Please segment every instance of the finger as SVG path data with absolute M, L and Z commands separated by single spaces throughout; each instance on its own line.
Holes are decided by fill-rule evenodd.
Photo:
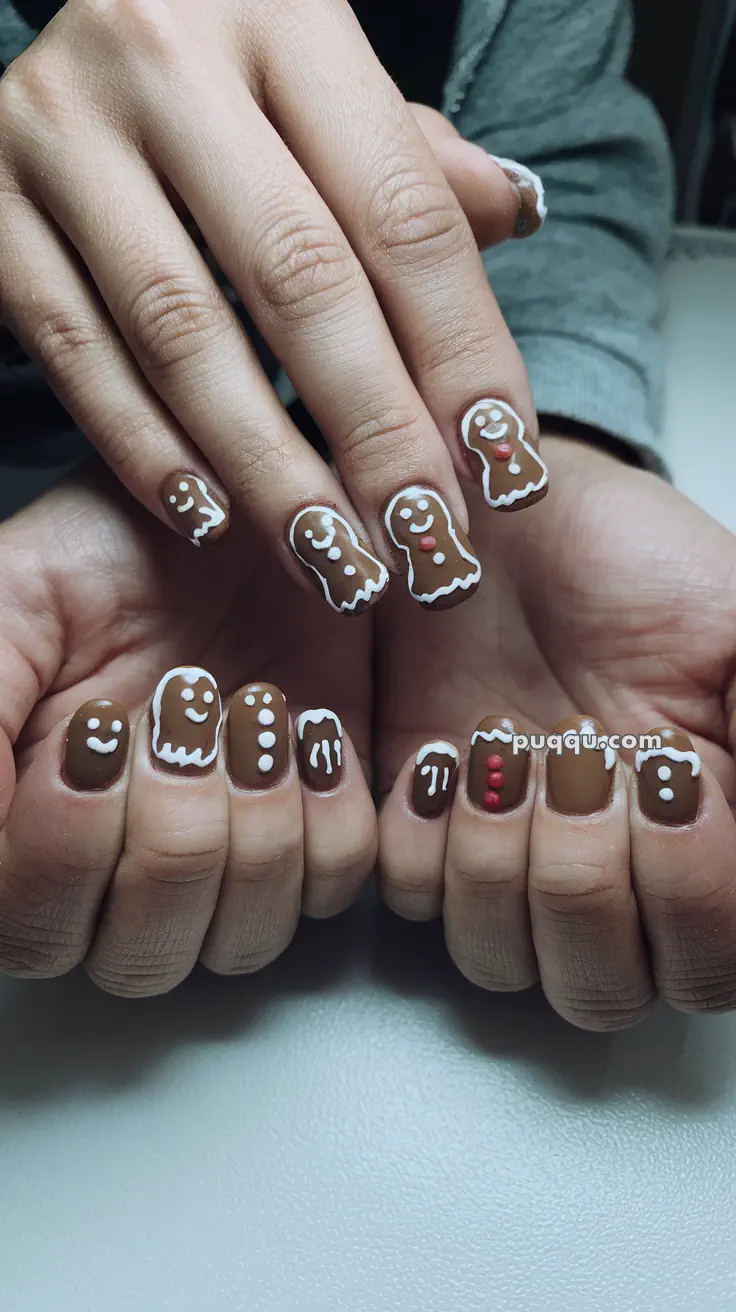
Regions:
M 467 768 L 459 783 L 452 808 L 445 861 L 443 917 L 448 951 L 463 975 L 481 987 L 498 992 L 528 988 L 539 978 L 531 931 L 527 890 L 530 833 L 536 785 L 536 766 L 527 747 L 514 751 L 514 739 L 525 732 L 519 724 L 508 717 L 484 717 L 472 737 Z
M 639 1021 L 652 1005 L 654 995 L 630 872 L 628 801 L 625 773 L 612 749 L 585 745 L 602 737 L 602 727 L 589 717 L 575 716 L 558 724 L 554 733 L 563 737 L 559 754 L 551 744 L 547 753 L 545 778 L 537 796 L 532 825 L 529 873 L 529 899 L 534 941 L 544 992 L 558 1013 L 583 1030 L 617 1030 Z
M 200 957 L 205 966 L 220 974 L 250 973 L 263 967 L 280 954 L 290 942 L 299 921 L 302 893 L 303 857 L 302 793 L 291 745 L 289 719 L 285 698 L 278 688 L 268 683 L 252 683 L 238 690 L 232 697 L 227 717 L 226 734 L 229 810 L 229 849 L 217 905 Z
M 736 823 L 717 780 L 701 760 L 686 733 L 666 726 L 653 729 L 645 738 L 650 742 L 638 752 L 630 807 L 633 878 L 652 958 L 652 968 L 659 992 L 673 1007 L 686 1012 L 717 1012 L 731 1010 L 736 1004 L 736 882 L 734 878 Z
M 0 841 L 0 970 L 21 977 L 51 978 L 69 972 L 83 960 L 90 944 L 98 911 L 123 843 L 128 782 L 127 766 L 129 730 L 127 713 L 118 703 L 105 699 L 86 702 L 67 722 L 50 734 L 19 781 Z
M 377 62 L 357 22 L 348 21 L 343 10 L 326 4 L 308 30 L 289 28 L 269 59 L 265 93 L 281 133 L 340 223 L 370 279 L 420 393 L 454 457 L 459 473 L 470 471 L 482 483 L 481 461 L 470 455 L 462 433 L 462 420 L 479 402 L 504 401 L 519 418 L 518 428 L 508 434 L 517 474 L 501 473 L 501 491 L 510 477 L 519 495 L 504 508 L 515 510 L 531 504 L 546 488 L 546 468 L 534 449 L 536 417 L 524 365 L 491 290 L 468 221 L 406 103 Z M 306 103 L 297 90 L 306 76 L 315 94 Z
M 411 920 L 428 920 L 440 915 L 442 910 L 444 868 L 451 804 L 457 777 L 459 754 L 455 746 L 445 741 L 433 741 L 425 744 L 404 764 L 380 813 L 378 879 L 380 891 L 387 905 L 399 915 Z
M 164 993 L 183 981 L 195 964 L 214 910 L 228 846 L 228 810 L 224 768 L 219 751 L 222 716 L 219 692 L 212 676 L 198 667 L 176 667 L 160 680 L 149 711 L 138 724 L 132 762 L 124 848 L 107 895 L 86 968 L 93 981 L 108 992 L 133 997 Z
M 302 910 L 308 916 L 319 918 L 335 915 L 352 904 L 374 867 L 377 849 L 377 825 L 375 809 L 357 753 L 338 716 L 329 709 L 307 709 L 299 715 L 295 724 L 297 757 L 301 779 L 304 829 L 304 879 Z

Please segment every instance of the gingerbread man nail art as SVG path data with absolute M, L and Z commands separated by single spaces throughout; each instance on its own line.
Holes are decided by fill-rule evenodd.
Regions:
M 520 726 L 508 717 L 484 717 L 472 735 L 468 766 L 467 790 L 469 799 L 475 807 L 490 814 L 514 809 L 526 797 L 530 763 L 530 752 L 526 750 L 513 751 L 513 738 L 523 733 Z
M 129 738 L 129 722 L 124 708 L 116 702 L 98 699 L 86 702 L 74 715 L 69 725 L 65 739 L 64 773 L 70 786 L 76 789 L 94 791 L 111 786 L 121 775 L 126 761 Z
M 272 684 L 251 683 L 235 693 L 229 708 L 227 727 L 227 754 L 229 771 L 235 782 L 244 787 L 259 789 L 271 788 L 283 778 L 289 764 L 289 723 L 286 701 L 282 692 Z
M 701 762 L 687 734 L 669 727 L 653 729 L 649 736 L 660 739 L 662 748 L 637 751 L 635 759 L 635 767 L 638 777 L 638 798 L 642 812 L 656 822 L 681 826 L 693 821 L 699 811 Z
M 524 508 L 542 499 L 547 494 L 549 478 L 547 466 L 524 436 L 525 428 L 522 420 L 507 403 L 493 399 L 483 399 L 471 406 L 462 417 L 460 426 L 461 436 L 466 448 L 471 454 L 475 469 L 479 471 L 485 500 L 491 508 L 508 511 Z
M 439 610 L 451 607 L 471 596 L 477 589 L 481 576 L 481 567 L 468 539 L 437 492 L 425 487 L 411 486 L 395 494 L 385 510 L 385 521 L 391 541 L 406 557 L 409 565 L 407 582 L 411 596 L 426 608 Z
M 439 816 L 445 809 L 452 797 L 452 789 L 459 763 L 459 753 L 453 745 L 444 741 L 436 741 L 425 744 L 417 753 L 412 780 L 412 806 L 419 817 L 430 819 Z
M 169 769 L 196 772 L 213 764 L 217 756 L 222 718 L 220 694 L 214 678 L 206 671 L 198 667 L 178 667 L 171 670 L 161 679 L 152 700 L 152 751 L 156 760 Z
M 329 605 L 340 613 L 359 614 L 377 599 L 387 586 L 389 577 L 386 567 L 361 545 L 353 528 L 337 511 L 327 505 L 308 506 L 296 515 L 289 530 L 289 542 L 299 561 L 315 575 Z
M 198 547 L 205 539 L 213 541 L 224 533 L 229 523 L 228 511 L 218 503 L 202 478 L 186 472 L 176 472 L 166 479 L 161 490 L 163 503 L 172 521 Z
M 534 235 L 542 226 L 547 216 L 548 211 L 545 199 L 545 192 L 541 177 L 527 166 L 516 161 L 491 155 L 491 159 L 501 168 L 518 190 L 521 204 L 514 234 L 514 238 L 525 238 Z

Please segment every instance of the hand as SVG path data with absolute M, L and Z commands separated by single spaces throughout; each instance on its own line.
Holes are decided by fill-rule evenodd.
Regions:
M 578 442 L 551 438 L 546 441 L 554 490 L 536 514 L 513 520 L 473 519 L 474 538 L 484 565 L 484 588 L 468 607 L 428 624 L 393 596 L 378 614 L 379 665 L 377 767 L 383 793 L 395 785 L 382 811 L 380 839 L 383 892 L 399 913 L 418 918 L 444 913 L 448 948 L 463 973 L 491 990 L 524 988 L 540 976 L 548 997 L 560 1014 L 585 1028 L 617 1028 L 641 1018 L 658 993 L 681 1010 L 723 1010 L 736 1002 L 736 764 L 736 628 L 736 539 L 666 483 Z M 596 717 L 607 733 L 642 735 L 669 725 L 677 732 L 661 739 L 673 752 L 646 757 L 637 772 L 632 751 L 611 770 L 602 751 L 535 754 L 528 771 L 503 737 L 477 738 L 449 807 L 455 765 L 452 747 L 464 752 L 480 721 L 490 715 L 516 722 L 525 731 L 549 731 L 566 716 Z M 430 739 L 450 740 L 444 756 L 426 753 L 427 777 L 413 773 L 416 749 Z M 438 819 L 421 819 L 409 799 L 416 778 L 420 810 L 439 810 Z M 440 767 L 432 799 L 426 796 L 433 765 L 448 765 L 448 790 Z
M 0 85 L 0 300 L 6 322 L 41 366 L 70 412 L 126 485 L 148 508 L 202 545 L 226 531 L 228 490 L 296 578 L 313 580 L 336 610 L 354 614 L 382 594 L 394 547 L 382 508 L 402 487 L 428 484 L 439 492 L 462 530 L 467 518 L 455 470 L 467 471 L 455 424 L 479 397 L 512 403 L 533 437 L 535 418 L 523 364 L 488 285 L 468 221 L 415 118 L 378 62 L 345 1 L 309 0 L 297 9 L 268 0 L 115 0 L 70 0 L 31 48 L 14 62 Z M 229 304 L 182 220 L 189 216 L 329 440 L 343 486 L 297 431 L 275 396 Z M 514 166 L 503 169 L 425 112 L 424 126 L 440 138 L 439 152 L 476 190 L 484 168 L 495 236 L 510 236 L 535 190 Z M 319 508 L 325 506 L 341 514 L 322 535 Z M 332 546 L 341 552 L 341 568 L 325 564 Z
M 0 530 L 0 970 L 39 978 L 62 974 L 83 960 L 93 980 L 110 991 L 135 996 L 168 990 L 188 974 L 198 959 L 223 974 L 257 969 L 288 944 L 300 915 L 331 916 L 351 902 L 374 864 L 376 814 L 356 752 L 367 762 L 370 749 L 370 620 L 347 626 L 290 582 L 247 526 L 235 520 L 226 540 L 199 554 L 142 512 L 106 473 L 65 482 Z M 340 753 L 334 716 L 310 716 L 294 743 L 280 689 L 288 695 L 292 710 L 336 711 L 344 726 Z M 219 735 L 219 701 L 250 680 L 266 678 L 278 687 L 242 686 L 231 702 L 225 730 Z M 180 666 L 203 667 L 194 681 L 160 678 Z M 148 713 L 156 684 L 162 689 L 160 713 Z

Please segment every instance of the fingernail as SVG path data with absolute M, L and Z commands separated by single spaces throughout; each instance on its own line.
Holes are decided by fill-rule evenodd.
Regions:
M 526 795 L 530 760 L 529 749 L 513 750 L 513 739 L 524 734 L 521 728 L 513 719 L 488 716 L 483 719 L 472 736 L 468 767 L 467 790 L 469 800 L 478 809 L 491 813 L 507 811 L 517 807 Z
M 170 670 L 160 681 L 153 698 L 151 711 L 152 723 L 152 752 L 155 760 L 165 769 L 174 773 L 197 774 L 212 767 L 216 760 L 222 723 L 222 709 L 219 691 L 214 679 L 204 668 L 183 666 Z
M 408 564 L 408 588 L 412 597 L 426 608 L 434 610 L 449 609 L 470 597 L 477 589 L 481 576 L 481 567 L 468 538 L 438 493 L 426 487 L 410 486 L 399 491 L 389 501 L 384 513 L 386 528 L 392 543 L 405 557 Z
M 635 761 L 638 783 L 638 801 L 642 813 L 657 823 L 676 825 L 686 825 L 695 819 L 699 810 L 701 790 L 701 762 L 688 735 L 682 731 L 667 727 L 660 727 L 650 731 L 649 737 L 661 740 L 662 747 L 637 751 Z
M 609 805 L 613 788 L 616 754 L 612 747 L 598 745 L 604 733 L 598 721 L 586 716 L 573 716 L 563 720 L 554 728 L 552 736 L 560 736 L 562 744 L 559 752 L 550 745 L 547 751 L 547 800 L 552 809 L 566 815 L 589 815 L 604 809 Z
M 443 812 L 450 801 L 459 763 L 459 754 L 453 745 L 444 741 L 436 741 L 425 744 L 417 753 L 412 780 L 412 807 L 420 817 L 429 819 L 438 817 Z
M 301 777 L 313 791 L 321 792 L 331 791 L 339 785 L 342 777 L 342 725 L 337 715 L 328 709 L 305 710 L 296 721 L 298 761 Z
M 227 505 L 222 503 L 219 493 L 215 493 L 202 478 L 186 471 L 179 471 L 171 474 L 164 482 L 161 489 L 162 502 L 174 526 L 196 545 L 215 540 L 224 534 L 229 524 L 229 511 Z
M 540 500 L 547 494 L 549 478 L 547 466 L 527 439 L 523 421 L 507 403 L 496 399 L 487 398 L 474 402 L 460 418 L 460 438 L 469 453 L 473 475 L 482 488 L 485 500 L 491 508 L 506 511 L 522 509 Z
M 229 708 L 227 722 L 227 764 L 230 775 L 235 783 L 245 788 L 260 789 L 270 788 L 279 782 L 287 770 L 289 757 L 289 725 L 286 701 L 282 692 L 276 686 L 266 683 L 252 683 L 238 690 L 233 697 Z
M 63 775 L 70 788 L 81 791 L 97 791 L 110 787 L 121 775 L 125 766 L 129 742 L 129 721 L 125 709 L 114 700 L 89 700 L 77 710 L 68 726 L 64 748 Z
M 362 546 L 353 528 L 333 507 L 314 504 L 299 511 L 291 523 L 288 538 L 292 550 L 330 606 L 337 612 L 355 615 L 361 613 L 382 594 L 389 582 L 389 574 L 384 564 Z
M 491 159 L 501 168 L 509 180 L 516 186 L 520 196 L 520 211 L 514 235 L 518 239 L 532 236 L 542 227 L 548 212 L 542 180 L 538 175 L 526 166 L 512 160 L 491 155 Z

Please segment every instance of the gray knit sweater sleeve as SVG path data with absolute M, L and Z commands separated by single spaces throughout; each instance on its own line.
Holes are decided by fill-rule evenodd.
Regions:
M 542 231 L 529 240 L 510 242 L 484 255 L 485 266 L 508 323 L 525 357 L 539 412 L 590 424 L 637 445 L 647 465 L 657 468 L 661 364 L 658 328 L 661 264 L 669 238 L 672 202 L 670 157 L 663 128 L 652 107 L 624 79 L 631 35 L 631 15 L 623 0 L 502 0 L 467 0 L 455 78 L 450 80 L 445 110 L 463 134 L 498 155 L 525 162 L 543 177 L 550 214 Z M 477 5 L 491 6 L 491 31 L 485 41 L 479 34 Z

